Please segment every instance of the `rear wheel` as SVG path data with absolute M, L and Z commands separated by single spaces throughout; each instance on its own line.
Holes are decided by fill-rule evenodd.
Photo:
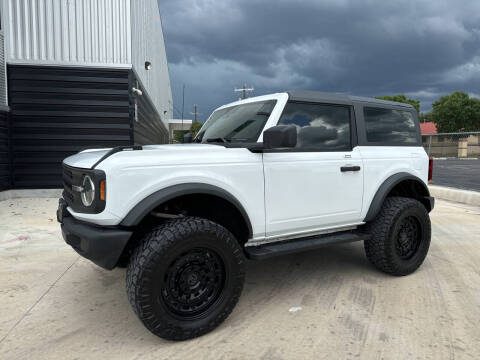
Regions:
M 153 333 L 163 338 L 171 340 L 183 340 L 196 337 L 213 330 L 230 314 L 237 302 L 243 288 L 245 272 L 245 260 L 243 252 L 233 235 L 220 225 L 204 219 L 189 217 L 169 222 L 154 229 L 146 235 L 137 249 L 135 250 L 127 270 L 127 291 L 131 305 L 144 325 Z
M 375 220 L 368 224 L 367 228 L 372 237 L 364 243 L 366 254 L 370 262 L 381 271 L 394 275 L 407 275 L 415 271 L 423 262 L 428 252 L 431 235 L 431 226 L 428 213 L 424 206 L 418 201 L 410 198 L 396 197 L 389 197 L 385 201 L 380 212 Z

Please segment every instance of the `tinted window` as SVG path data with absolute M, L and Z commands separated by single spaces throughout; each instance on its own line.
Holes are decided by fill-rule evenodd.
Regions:
M 418 144 L 418 140 L 417 129 L 414 117 L 412 113 L 408 111 L 381 108 L 365 107 L 364 110 L 364 115 L 367 139 L 368 142 L 376 142 L 396 144 L 410 144 L 414 145 Z
M 270 100 L 260 102 L 248 103 L 216 110 L 207 121 L 195 139 L 196 142 L 222 141 L 231 142 L 256 142 L 263 128 L 275 106 L 277 100 Z
M 281 125 L 296 125 L 298 134 L 297 143 L 297 148 L 308 150 L 329 151 L 338 151 L 349 150 L 351 146 L 350 135 L 350 108 L 345 106 L 299 103 L 289 102 L 286 106 L 278 124 Z

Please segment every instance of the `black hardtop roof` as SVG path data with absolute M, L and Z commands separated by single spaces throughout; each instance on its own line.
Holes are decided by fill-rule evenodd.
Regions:
M 289 100 L 297 101 L 314 102 L 330 102 L 342 104 L 350 104 L 354 102 L 360 102 L 381 105 L 398 106 L 413 109 L 413 105 L 398 102 L 382 100 L 373 98 L 354 96 L 345 94 L 322 92 L 318 91 L 296 90 L 291 91 L 287 91 L 289 96 Z

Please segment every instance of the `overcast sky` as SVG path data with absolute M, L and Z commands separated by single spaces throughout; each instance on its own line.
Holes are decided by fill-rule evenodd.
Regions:
M 442 95 L 460 89 L 474 96 L 480 96 L 480 0 L 367 0 L 159 0 L 175 107 L 180 112 L 182 105 L 182 84 L 186 84 L 185 117 L 190 117 L 194 102 L 198 104 L 202 122 L 218 106 L 239 98 L 232 90 L 244 83 L 256 89 L 251 96 L 293 89 L 308 89 L 368 96 L 381 96 L 402 93 L 421 101 L 421 111 L 429 110 L 433 101 Z M 175 110 L 176 118 L 181 115 Z

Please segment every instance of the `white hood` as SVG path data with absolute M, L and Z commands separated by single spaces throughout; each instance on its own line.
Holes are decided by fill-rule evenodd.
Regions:
M 129 150 L 127 149 L 111 155 L 112 157 L 117 156 L 122 153 L 136 151 L 166 151 L 178 153 L 191 152 L 196 152 L 208 149 L 217 148 L 215 149 L 224 148 L 217 145 L 203 144 L 167 144 L 165 145 L 146 145 L 142 147 L 142 150 Z M 112 149 L 110 147 L 105 149 L 96 149 L 86 150 L 71 156 L 63 160 L 63 163 L 69 166 L 79 168 L 91 168 L 105 155 Z

